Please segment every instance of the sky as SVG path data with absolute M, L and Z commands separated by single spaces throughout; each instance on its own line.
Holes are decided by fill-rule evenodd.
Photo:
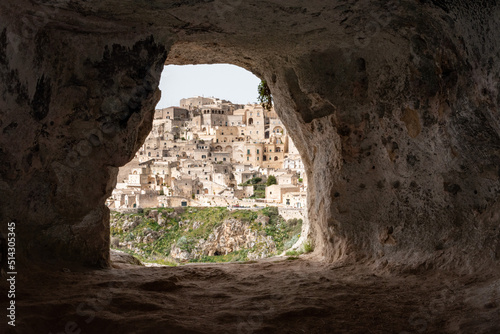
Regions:
M 243 104 L 257 102 L 257 98 L 258 94 L 257 89 L 260 82 L 260 79 L 248 71 L 238 66 L 227 64 L 217 64 L 213 65 L 169 65 L 165 67 L 162 73 L 160 84 L 160 89 L 162 92 L 162 97 L 156 107 L 158 109 L 173 106 L 178 106 L 180 99 L 197 96 L 212 97 L 216 97 L 228 100 L 234 103 Z

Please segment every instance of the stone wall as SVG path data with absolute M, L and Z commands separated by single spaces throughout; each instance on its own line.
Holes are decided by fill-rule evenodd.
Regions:
M 163 64 L 230 63 L 244 67 L 267 80 L 273 93 L 277 111 L 302 156 L 307 173 L 310 235 L 315 241 L 315 253 L 329 261 L 342 259 L 411 268 L 436 266 L 450 269 L 471 270 L 500 263 L 499 200 L 500 153 L 499 80 L 499 7 L 488 2 L 422 0 L 418 1 L 294 1 L 179 2 L 151 1 L 145 4 L 129 0 L 73 1 L 68 3 L 19 0 L 0 4 L 0 155 L 1 233 L 6 234 L 6 221 L 15 221 L 19 228 L 19 258 L 26 263 L 62 262 L 106 266 L 109 258 L 109 215 L 104 203 L 115 183 L 117 168 L 131 159 L 151 128 L 154 107 L 160 95 L 157 87 Z
M 286 208 L 282 207 L 278 207 L 279 214 L 285 219 L 287 220 L 292 219 L 301 219 L 305 220 L 306 218 L 306 214 L 305 209 Z

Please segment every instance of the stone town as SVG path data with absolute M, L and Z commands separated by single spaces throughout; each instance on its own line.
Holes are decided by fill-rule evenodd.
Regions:
M 156 110 L 153 123 L 153 129 L 132 161 L 120 169 L 117 180 L 117 185 L 106 204 L 112 209 L 159 207 L 192 206 L 260 207 L 267 205 L 272 205 L 303 210 L 306 206 L 307 181 L 300 155 L 274 110 L 267 111 L 259 104 L 238 105 L 218 98 L 194 97 L 180 100 L 180 107 L 172 107 Z M 277 182 L 265 182 L 270 175 L 274 177 Z M 260 185 L 254 185 L 257 181 Z

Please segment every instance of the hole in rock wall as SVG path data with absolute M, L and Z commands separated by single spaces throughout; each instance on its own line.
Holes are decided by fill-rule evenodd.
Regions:
M 160 84 L 162 97 L 155 110 L 152 130 L 132 160 L 119 170 L 116 187 L 106 204 L 110 209 L 111 248 L 130 253 L 144 262 L 175 265 L 191 262 L 223 262 L 252 260 L 281 254 L 286 251 L 295 255 L 305 251 L 301 236 L 307 213 L 307 180 L 300 154 L 290 138 L 284 125 L 273 108 L 268 110 L 258 103 L 258 86 L 262 81 L 249 72 L 233 64 L 166 66 Z

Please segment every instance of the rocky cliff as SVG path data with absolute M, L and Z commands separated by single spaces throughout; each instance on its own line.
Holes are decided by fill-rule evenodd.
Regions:
M 138 257 L 145 262 L 153 262 L 174 265 L 178 263 L 193 262 L 220 262 L 254 260 L 279 254 L 293 246 L 300 236 L 302 221 L 295 219 L 285 220 L 280 216 L 276 208 L 271 207 L 260 210 L 239 210 L 231 212 L 224 208 L 206 208 L 168 209 L 164 208 L 140 210 L 133 213 L 124 213 L 112 212 L 111 217 L 111 248 L 124 250 Z

